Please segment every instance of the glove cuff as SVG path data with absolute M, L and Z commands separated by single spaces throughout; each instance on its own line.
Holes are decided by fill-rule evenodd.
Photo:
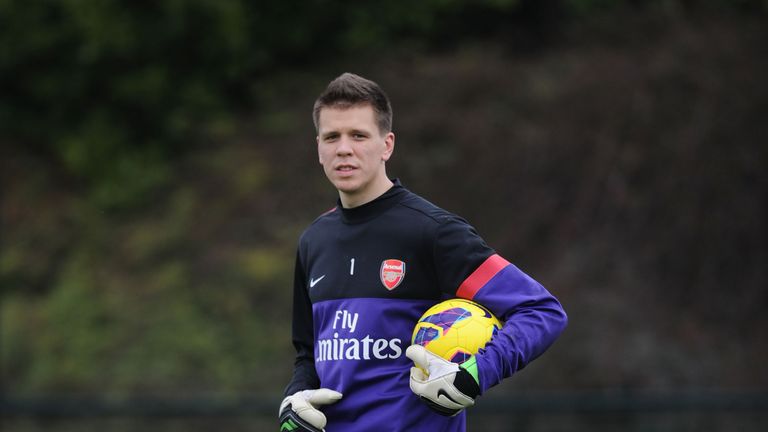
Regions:
M 468 360 L 459 365 L 460 367 L 468 371 L 474 379 L 479 386 L 479 374 L 476 357 L 472 355 Z
M 458 390 L 473 399 L 475 399 L 480 394 L 479 377 L 477 365 L 475 356 L 471 356 L 470 359 L 461 364 L 454 380 L 454 384 Z
M 324 432 L 324 430 L 319 429 L 304 420 L 293 410 L 291 405 L 289 404 L 281 411 L 279 418 L 280 430 L 281 432 L 288 431 L 299 431 L 320 432 Z
M 480 392 L 480 387 L 471 374 L 464 369 L 460 369 L 456 374 L 453 383 L 457 390 L 472 399 L 476 399 Z

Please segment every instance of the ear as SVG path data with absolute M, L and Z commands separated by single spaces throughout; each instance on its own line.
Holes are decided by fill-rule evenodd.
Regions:
M 385 143 L 385 150 L 382 155 L 382 161 L 385 162 L 389 160 L 392 155 L 394 151 L 395 140 L 395 136 L 393 132 L 390 132 L 386 134 L 384 141 Z
M 316 140 L 318 155 L 318 159 L 320 164 L 323 165 L 323 157 L 320 151 L 320 140 L 319 136 L 316 136 Z

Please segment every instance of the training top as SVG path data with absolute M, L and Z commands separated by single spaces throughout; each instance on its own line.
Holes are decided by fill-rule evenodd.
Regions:
M 465 220 L 438 207 L 406 189 L 395 179 L 394 186 L 376 200 L 348 210 L 340 204 L 315 220 L 300 237 L 295 268 L 293 312 L 293 343 L 297 352 L 293 377 L 285 392 L 286 396 L 305 389 L 328 388 L 344 394 L 339 402 L 321 408 L 328 420 L 326 430 L 330 432 L 371 430 L 382 431 L 464 431 L 466 426 L 465 411 L 454 417 L 445 417 L 431 410 L 409 388 L 409 375 L 412 362 L 405 355 L 415 325 L 426 309 L 443 300 L 458 297 L 472 300 L 486 307 L 503 323 L 503 327 L 476 356 L 481 393 L 517 371 L 541 354 L 554 342 L 566 324 L 566 316 L 560 303 L 542 286 L 491 249 Z

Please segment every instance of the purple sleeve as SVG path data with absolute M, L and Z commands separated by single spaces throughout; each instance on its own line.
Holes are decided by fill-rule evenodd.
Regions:
M 461 285 L 457 291 L 457 296 L 472 300 L 483 305 L 493 312 L 503 322 L 503 327 L 486 346 L 476 356 L 480 380 L 481 393 L 521 369 L 544 352 L 555 340 L 567 325 L 567 317 L 560 303 L 540 284 L 503 258 L 498 255 L 492 255 L 471 274 Z

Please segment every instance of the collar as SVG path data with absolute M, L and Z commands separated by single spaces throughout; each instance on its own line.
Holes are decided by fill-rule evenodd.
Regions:
M 344 222 L 352 224 L 364 222 L 374 218 L 381 214 L 398 203 L 402 197 L 407 191 L 402 185 L 398 178 L 392 179 L 393 186 L 380 196 L 369 202 L 359 206 L 351 208 L 344 208 L 339 199 L 337 203 L 337 207 L 340 211 L 341 217 Z

